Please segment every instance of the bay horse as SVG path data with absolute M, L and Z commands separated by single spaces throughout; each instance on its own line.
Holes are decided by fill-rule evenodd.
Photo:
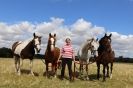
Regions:
M 78 51 L 77 55 L 79 59 L 80 67 L 80 74 L 84 73 L 83 72 L 83 65 L 87 66 L 86 67 L 86 71 L 87 75 L 86 80 L 88 80 L 89 79 L 88 74 L 88 65 L 90 62 L 90 58 L 93 58 L 94 59 L 98 54 L 97 50 L 99 46 L 98 38 L 97 40 L 93 38 L 92 38 L 90 39 L 89 39 L 85 42 L 84 42 Z
M 100 74 L 99 76 L 100 70 L 100 64 L 104 65 L 103 66 L 103 81 L 106 81 L 106 76 L 109 77 L 109 62 L 111 64 L 110 69 L 111 70 L 110 73 L 110 80 L 112 77 L 113 63 L 115 58 L 115 54 L 111 47 L 111 38 L 112 34 L 111 33 L 108 37 L 107 34 L 105 34 L 103 38 L 100 39 L 99 44 L 100 44 L 98 50 L 98 56 L 96 60 L 97 68 L 97 78 L 99 81 Z M 107 72 L 106 74 L 106 70 L 107 68 Z
M 53 34 L 49 33 L 48 43 L 47 46 L 44 56 L 46 67 L 46 74 L 47 78 L 49 74 L 48 72 L 49 68 L 47 67 L 49 67 L 49 63 L 53 64 L 52 65 L 52 73 L 55 75 L 52 75 L 56 77 L 57 68 L 59 56 L 60 56 L 60 49 L 57 47 L 55 47 L 56 41 L 56 34 L 52 35 Z
M 23 63 L 23 59 L 30 59 L 30 72 L 34 77 L 34 74 L 32 70 L 33 62 L 33 57 L 35 54 L 35 49 L 37 53 L 39 53 L 41 49 L 41 36 L 37 36 L 34 32 L 33 37 L 33 39 L 29 39 L 22 42 L 23 41 L 19 41 L 15 42 L 12 46 L 12 49 L 13 55 L 15 59 L 15 70 L 18 75 L 21 75 L 21 68 L 20 61 L 22 58 L 22 65 Z

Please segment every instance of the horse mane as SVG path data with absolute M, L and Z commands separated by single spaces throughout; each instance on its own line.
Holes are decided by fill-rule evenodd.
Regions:
M 89 42 L 90 43 L 91 43 L 91 39 L 89 39 L 83 44 L 82 45 L 82 51 L 88 51 L 87 47 Z

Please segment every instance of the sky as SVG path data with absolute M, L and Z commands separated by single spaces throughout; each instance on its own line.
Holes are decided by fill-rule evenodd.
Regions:
M 71 37 L 72 41 L 75 51 L 77 51 L 81 44 L 87 39 L 91 37 L 96 37 L 101 38 L 106 33 L 110 34 L 111 32 L 112 34 L 112 47 L 114 50 L 116 54 L 116 56 L 133 57 L 133 24 L 133 0 L 0 0 L 0 47 L 7 47 L 11 48 L 11 45 L 16 41 L 23 41 L 31 37 L 34 32 L 40 33 L 41 36 L 42 34 L 42 48 L 41 53 L 44 53 L 47 43 L 48 34 L 51 33 L 56 33 L 58 41 L 57 42 L 57 46 L 61 47 L 64 43 L 64 39 L 68 36 Z

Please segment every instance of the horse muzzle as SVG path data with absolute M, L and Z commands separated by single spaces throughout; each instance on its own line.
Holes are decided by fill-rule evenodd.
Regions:
M 37 48 L 37 53 L 40 53 L 41 49 L 38 50 Z

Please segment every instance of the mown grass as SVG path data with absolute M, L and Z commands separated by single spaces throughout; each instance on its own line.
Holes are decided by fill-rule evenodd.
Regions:
M 111 79 L 108 78 L 106 81 L 107 82 L 102 82 L 102 78 L 99 80 L 96 79 L 96 67 L 95 63 L 90 65 L 89 68 L 89 75 L 91 80 L 87 81 L 84 81 L 76 78 L 74 82 L 72 83 L 68 82 L 70 81 L 66 79 L 62 81 L 57 77 L 58 78 L 50 78 L 50 79 L 44 76 L 43 75 L 44 71 L 45 71 L 44 67 L 45 67 L 41 60 L 34 60 L 33 64 L 33 68 L 34 74 L 35 72 L 37 76 L 34 76 L 34 77 L 28 74 L 27 74 L 29 70 L 29 60 L 24 60 L 24 63 L 22 69 L 22 74 L 23 75 L 19 76 L 15 73 L 14 66 L 14 61 L 13 59 L 9 59 L 1 58 L 0 61 L 0 88 L 133 88 L 133 64 L 117 63 L 114 64 L 113 74 L 113 78 Z M 66 70 L 66 77 L 68 77 L 68 73 Z M 60 70 L 58 70 L 58 75 L 60 75 Z M 102 73 L 102 69 L 101 70 L 101 75 Z M 102 66 L 100 67 L 102 68 Z

